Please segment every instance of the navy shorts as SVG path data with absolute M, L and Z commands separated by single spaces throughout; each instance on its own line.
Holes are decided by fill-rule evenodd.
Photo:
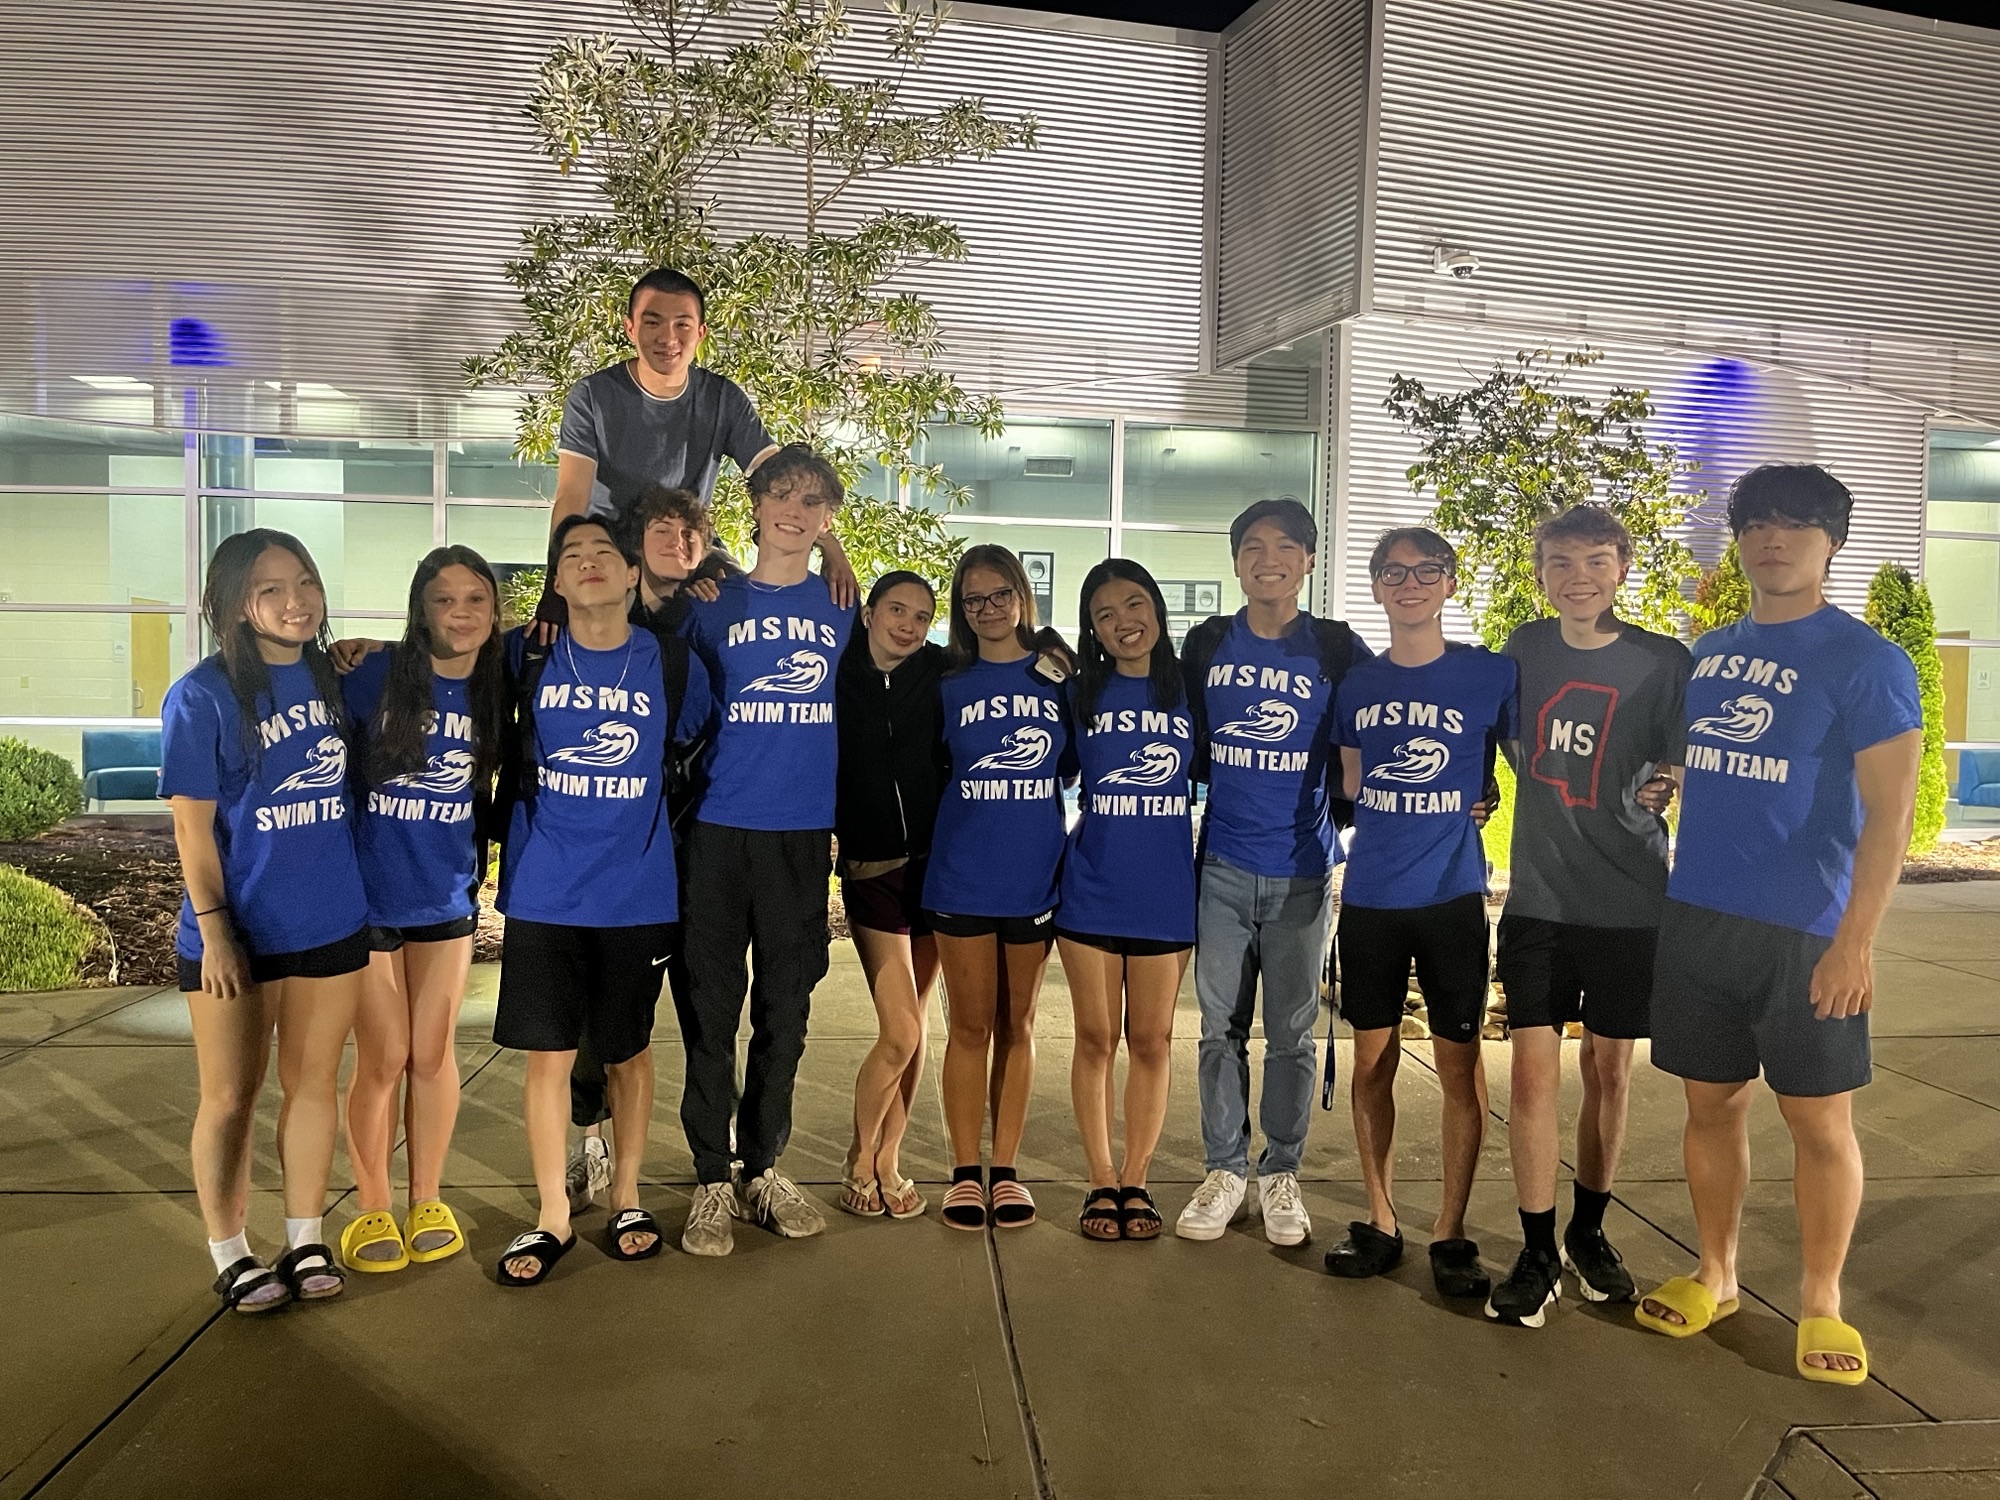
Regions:
M 1496 975 L 1506 995 L 1509 1031 L 1560 1026 L 1578 1020 L 1595 1035 L 1618 1040 L 1648 1037 L 1658 929 L 1592 927 L 1531 917 L 1503 915 L 1498 925 Z
M 1851 1091 L 1868 1083 L 1872 1076 L 1869 1022 L 1866 1013 L 1839 1019 L 1817 1019 L 1810 998 L 1811 974 L 1832 939 L 1671 900 L 1667 901 L 1660 930 L 1652 1006 L 1654 1065 L 1685 1079 L 1718 1084 L 1744 1083 L 1762 1074 L 1775 1093 L 1795 1097 L 1823 1097 Z

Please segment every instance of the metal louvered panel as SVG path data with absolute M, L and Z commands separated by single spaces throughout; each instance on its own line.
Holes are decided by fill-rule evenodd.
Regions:
M 1268 0 L 1225 32 L 1222 47 L 1220 199 L 1215 351 L 1218 364 L 1234 364 L 1329 326 L 1365 307 L 1366 247 L 1363 233 L 1370 122 L 1371 0 Z
M 1659 409 L 1648 436 L 1674 442 L 1704 467 L 1693 483 L 1709 492 L 1689 531 L 1696 553 L 1713 560 L 1726 540 L 1726 488 L 1738 474 L 1762 461 L 1823 463 L 1856 497 L 1848 545 L 1835 561 L 1829 593 L 1842 607 L 1860 613 L 1871 573 L 1887 558 L 1917 568 L 1921 547 L 1925 424 L 1922 412 L 1881 395 L 1778 369 L 1739 366 L 1681 352 L 1600 345 L 1608 355 L 1601 364 L 1571 375 L 1567 387 L 1596 394 L 1615 384 L 1649 389 Z M 1336 602 L 1379 637 L 1366 569 L 1369 548 L 1384 527 L 1422 522 L 1432 501 L 1412 494 L 1404 474 L 1416 456 L 1416 443 L 1381 407 L 1394 374 L 1410 374 L 1437 392 L 1470 387 L 1525 344 L 1500 331 L 1371 316 L 1346 326 L 1351 372 L 1344 415 L 1347 441 L 1338 482 L 1347 561 L 1335 582 L 1343 594 Z M 1449 622 L 1455 634 L 1470 632 L 1462 615 Z
M 529 219 L 596 206 L 583 184 L 567 183 L 535 152 L 523 109 L 542 55 L 563 35 L 621 30 L 622 12 L 608 0 L 376 0 L 320 9 L 271 0 L 164 0 L 128 11 L 79 0 L 15 0 L 0 10 L 0 405 L 49 411 L 92 398 L 74 374 L 149 376 L 166 368 L 171 320 L 194 317 L 213 330 L 222 365 L 206 371 L 200 414 L 217 425 L 312 422 L 261 393 L 260 381 L 319 382 L 373 404 L 316 419 L 424 436 L 457 434 L 458 360 L 491 347 L 519 318 L 500 268 Z M 1200 368 L 1210 37 L 970 6 L 945 29 L 910 97 L 921 104 L 980 94 L 996 112 L 1034 111 L 1042 121 L 1042 148 L 956 168 L 915 171 L 856 193 L 855 207 L 913 206 L 957 219 L 972 245 L 971 261 L 910 278 L 940 308 L 948 357 L 974 388 L 1002 390 L 1020 411 L 1133 382 L 1207 410 L 1254 405 L 1251 383 L 1239 375 L 1189 384 Z M 736 229 L 782 220 L 793 199 L 783 178 L 749 165 L 730 185 L 725 224 Z M 873 59 L 885 18 L 856 9 L 856 48 Z M 722 46 L 751 14 L 739 10 L 703 39 Z M 176 393 L 162 415 L 178 422 L 189 412 Z
M 2000 416 L 2000 35 L 1806 0 L 1494 0 L 1385 0 L 1374 290 L 1376 310 L 1519 328 L 1560 327 L 1606 340 L 1748 353 L 1967 416 Z M 1482 263 L 1469 283 L 1440 280 L 1428 264 L 1437 243 L 1467 246 Z

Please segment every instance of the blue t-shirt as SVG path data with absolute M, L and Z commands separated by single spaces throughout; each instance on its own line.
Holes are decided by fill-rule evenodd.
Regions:
M 1454 646 L 1422 667 L 1403 667 L 1382 655 L 1357 664 L 1344 676 L 1336 695 L 1336 743 L 1360 749 L 1362 774 L 1342 893 L 1342 902 L 1368 908 L 1415 909 L 1486 891 L 1486 864 L 1480 834 L 1470 815 L 1484 788 L 1490 755 L 1501 741 L 1516 738 L 1516 663 L 1481 647 Z
M 1698 638 L 1686 698 L 1688 721 L 1683 806 L 1668 894 L 1674 900 L 1822 936 L 1833 934 L 1848 902 L 1862 810 L 1854 778 L 1854 754 L 1923 725 L 1915 669 L 1904 650 L 1837 607 L 1827 606 L 1802 619 L 1772 625 L 1743 620 Z
M 256 737 L 261 753 L 245 747 L 237 701 L 217 657 L 209 657 L 173 684 L 164 700 L 160 796 L 215 801 L 214 837 L 221 858 L 224 889 L 235 932 L 250 953 L 266 956 L 304 951 L 348 938 L 367 924 L 369 910 L 356 857 L 347 779 L 348 749 L 306 663 L 269 666 L 270 693 L 259 697 Z M 198 961 L 204 952 L 191 901 L 184 896 L 175 945 L 179 956 Z
M 664 760 L 667 732 L 659 642 L 648 629 L 632 628 L 626 646 L 603 651 L 580 648 L 566 632 L 551 650 L 536 690 L 534 709 L 536 794 L 515 804 L 506 839 L 496 904 L 509 917 L 550 924 L 610 928 L 669 922 L 679 918 L 676 860 L 664 795 Z M 708 718 L 710 687 L 701 661 L 690 654 L 686 694 L 673 735 L 676 743 L 694 737 Z M 518 672 L 523 659 L 523 632 L 517 628 L 507 639 L 509 663 Z
M 966 670 L 946 676 L 941 684 L 942 722 L 951 771 L 937 816 L 923 898 L 925 908 L 953 915 L 992 917 L 1038 916 L 1055 908 L 1057 874 L 1066 836 L 1061 780 L 1076 773 L 1065 691 L 1036 669 L 1036 655 L 1012 663 L 977 662 Z
M 1189 770 L 1192 754 L 1191 721 L 1186 703 L 1166 711 L 1154 708 L 1148 679 L 1113 674 L 1105 686 L 1089 722 L 1077 724 L 1081 816 L 1067 843 L 1060 888 L 1061 926 L 1069 932 L 1192 944 L 1195 936 L 1195 888 Z
M 474 763 L 468 681 L 431 674 L 432 708 L 424 769 L 367 788 L 354 835 L 372 924 L 391 928 L 431 926 L 465 918 L 476 911 L 477 857 L 473 823 Z M 350 719 L 357 727 L 357 744 L 365 747 L 388 675 L 394 651 L 380 651 L 369 654 L 342 683 Z M 364 747 L 360 768 L 367 773 Z
M 1204 819 L 1207 851 L 1243 870 L 1266 877 L 1322 877 L 1340 858 L 1329 818 L 1327 782 L 1332 694 L 1320 664 L 1317 640 L 1308 617 L 1301 615 L 1287 634 L 1275 640 L 1258 637 L 1247 624 L 1247 611 L 1239 611 L 1217 648 L 1203 686 L 1209 741 L 1209 792 Z M 1353 644 L 1357 661 L 1369 653 L 1357 637 Z
M 722 580 L 717 600 L 694 603 L 684 629 L 713 686 L 716 726 L 709 751 L 707 782 L 696 816 L 703 822 L 736 828 L 766 830 L 816 830 L 833 828 L 838 747 L 834 716 L 836 666 L 853 628 L 856 613 L 836 607 L 823 580 L 815 574 L 794 585 L 769 587 L 743 575 Z

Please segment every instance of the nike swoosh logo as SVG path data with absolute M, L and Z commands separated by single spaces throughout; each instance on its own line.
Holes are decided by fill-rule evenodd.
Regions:
M 668 960 L 667 955 L 651 960 L 651 966 L 655 967 L 659 967 L 665 964 Z

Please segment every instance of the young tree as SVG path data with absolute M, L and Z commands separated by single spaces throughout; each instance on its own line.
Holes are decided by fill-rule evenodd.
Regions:
M 679 268 L 707 287 L 710 336 L 703 362 L 745 386 L 776 440 L 814 442 L 853 486 L 874 465 L 892 498 L 853 496 L 836 525 L 862 578 L 893 565 L 944 577 L 960 549 L 935 510 L 902 506 L 893 498 L 906 482 L 953 505 L 965 497 L 937 466 L 912 461 L 929 422 L 961 422 L 997 436 L 1004 422 L 999 401 L 967 392 L 945 366 L 936 315 L 908 278 L 929 266 L 965 260 L 969 247 L 957 227 L 937 215 L 854 206 L 855 187 L 900 169 L 980 160 L 1036 142 L 1033 116 L 996 117 L 975 97 L 927 110 L 905 104 L 902 93 L 947 19 L 942 0 L 891 0 L 880 56 L 868 58 L 840 0 L 756 0 L 757 30 L 728 47 L 702 36 L 706 27 L 737 10 L 731 0 L 623 0 L 642 45 L 625 46 L 607 36 L 567 38 L 546 57 L 528 110 L 541 149 L 563 174 L 586 178 L 602 200 L 601 211 L 532 224 L 505 273 L 519 291 L 528 326 L 464 365 L 468 385 L 523 388 L 515 449 L 524 459 L 550 461 L 569 385 L 628 354 L 620 325 L 631 281 L 658 264 Z M 728 183 L 755 170 L 761 203 L 780 185 L 791 206 L 754 231 L 725 236 Z M 748 544 L 747 502 L 734 475 L 718 491 L 718 526 L 726 543 Z
M 1469 390 L 1435 395 L 1412 377 L 1395 376 L 1383 406 L 1422 442 L 1421 457 L 1406 473 L 1413 490 L 1436 496 L 1430 521 L 1461 553 L 1461 597 L 1484 641 L 1497 650 L 1515 626 L 1549 613 L 1535 576 L 1533 534 L 1539 522 L 1579 503 L 1596 500 L 1613 510 L 1633 534 L 1635 567 L 1619 608 L 1633 622 L 1673 634 L 1685 605 L 1681 585 L 1697 572 L 1694 556 L 1675 531 L 1699 496 L 1677 496 L 1674 482 L 1694 469 L 1671 445 L 1648 443 L 1643 426 L 1656 410 L 1646 390 L 1614 386 L 1601 402 L 1562 388 L 1568 372 L 1601 361 L 1602 352 L 1586 348 L 1558 353 L 1548 349 L 1522 351 Z
M 1945 823 L 1948 785 L 1944 767 L 1944 696 L 1942 663 L 1937 649 L 1934 608 L 1926 586 L 1901 565 L 1886 560 L 1871 580 L 1865 614 L 1867 623 L 1906 651 L 1915 666 L 1923 715 L 1922 743 L 1910 853 L 1921 856 L 1934 848 Z

